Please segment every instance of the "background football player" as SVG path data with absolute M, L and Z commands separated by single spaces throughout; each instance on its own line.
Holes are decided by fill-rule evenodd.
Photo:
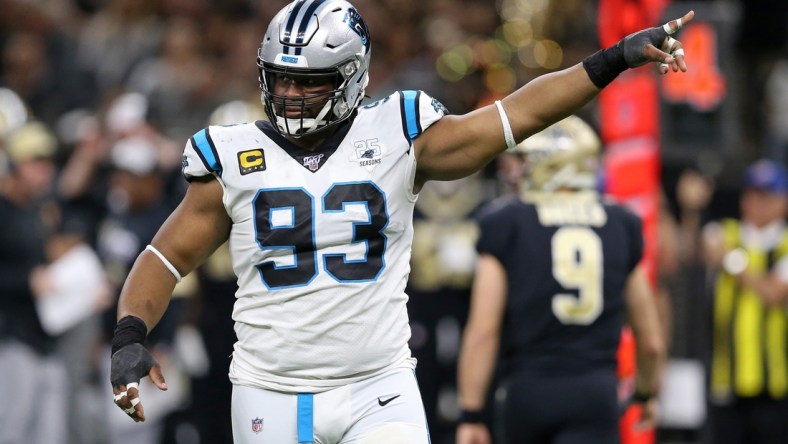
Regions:
M 643 403 L 642 427 L 653 427 L 656 419 L 655 394 L 659 385 L 659 370 L 665 354 L 655 300 L 640 261 L 644 250 L 640 219 L 622 206 L 604 201 L 596 192 L 600 142 L 593 129 L 579 118 L 571 115 L 519 144 L 513 151 L 524 157 L 522 195 L 502 198 L 492 203 L 480 219 L 479 259 L 472 291 L 471 311 L 464 335 L 458 370 L 460 403 L 463 410 L 457 436 L 457 444 L 483 444 L 491 442 L 483 410 L 500 354 L 502 399 L 494 418 L 501 442 L 556 443 L 619 443 L 619 408 L 616 369 L 616 353 L 622 327 L 628 321 L 634 334 L 638 358 L 635 401 Z

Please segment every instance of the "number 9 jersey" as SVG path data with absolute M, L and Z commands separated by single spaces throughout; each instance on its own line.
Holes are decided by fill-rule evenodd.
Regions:
M 402 91 L 359 109 L 354 119 L 342 124 L 313 151 L 303 149 L 283 137 L 266 121 L 227 126 L 211 126 L 196 133 L 185 146 L 182 172 L 187 179 L 214 174 L 223 189 L 223 203 L 232 221 L 229 245 L 238 287 L 233 313 L 237 338 L 229 375 L 234 384 L 288 392 L 319 392 L 373 376 L 396 367 L 415 367 L 407 342 L 410 336 L 405 293 L 413 233 L 412 218 L 416 196 L 412 189 L 417 165 L 411 143 L 422 131 L 445 115 L 447 110 L 434 99 L 419 91 Z
M 623 206 L 603 200 L 592 191 L 542 193 L 532 192 L 526 202 L 516 198 L 502 198 L 489 206 L 480 217 L 480 237 L 476 248 L 480 253 L 493 255 L 507 271 L 507 289 L 506 315 L 502 333 L 501 357 L 505 374 L 522 371 L 545 375 L 569 374 L 576 375 L 595 370 L 615 370 L 615 356 L 626 314 L 626 305 L 623 293 L 628 277 L 642 259 L 643 242 L 640 218 Z

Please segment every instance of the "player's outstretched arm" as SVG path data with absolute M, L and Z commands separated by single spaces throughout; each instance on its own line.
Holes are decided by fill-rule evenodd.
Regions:
M 692 10 L 679 19 L 673 20 L 662 26 L 639 31 L 628 36 L 609 48 L 599 51 L 573 67 L 538 77 L 503 99 L 500 104 L 490 105 L 461 116 L 446 116 L 426 130 L 414 143 L 418 162 L 416 182 L 418 186 L 429 180 L 450 180 L 460 178 L 480 169 L 508 146 L 512 147 L 526 138 L 574 112 L 592 99 L 624 70 L 651 62 L 658 62 L 660 74 L 670 71 L 687 71 L 682 43 L 670 36 L 695 17 Z
M 150 247 L 141 253 L 130 272 L 121 292 L 118 309 L 118 321 L 112 343 L 111 382 L 116 404 L 136 422 L 144 421 L 145 417 L 138 387 L 139 381 L 147 375 L 160 390 L 167 390 L 160 367 L 143 344 L 148 332 L 157 324 L 167 307 L 173 290 L 180 276 L 187 274 L 200 264 L 227 239 L 231 223 L 222 204 L 222 189 L 218 182 L 212 178 L 198 178 L 191 183 L 183 200 L 159 230 Z

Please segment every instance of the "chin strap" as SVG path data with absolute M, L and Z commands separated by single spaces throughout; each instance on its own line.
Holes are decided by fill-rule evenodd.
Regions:
M 331 109 L 330 105 L 331 103 L 329 100 L 324 106 L 315 118 L 289 119 L 276 115 L 276 122 L 280 131 L 293 135 L 302 135 L 327 124 L 327 123 L 324 119 Z

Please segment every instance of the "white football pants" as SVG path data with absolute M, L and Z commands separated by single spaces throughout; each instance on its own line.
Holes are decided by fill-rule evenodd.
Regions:
M 232 425 L 235 444 L 259 444 L 263 443 L 290 444 L 310 443 L 331 444 L 426 444 L 430 442 L 422 400 L 413 370 L 403 368 L 393 370 L 375 377 L 324 392 L 313 394 L 290 394 L 237 385 L 233 385 L 232 402 Z

